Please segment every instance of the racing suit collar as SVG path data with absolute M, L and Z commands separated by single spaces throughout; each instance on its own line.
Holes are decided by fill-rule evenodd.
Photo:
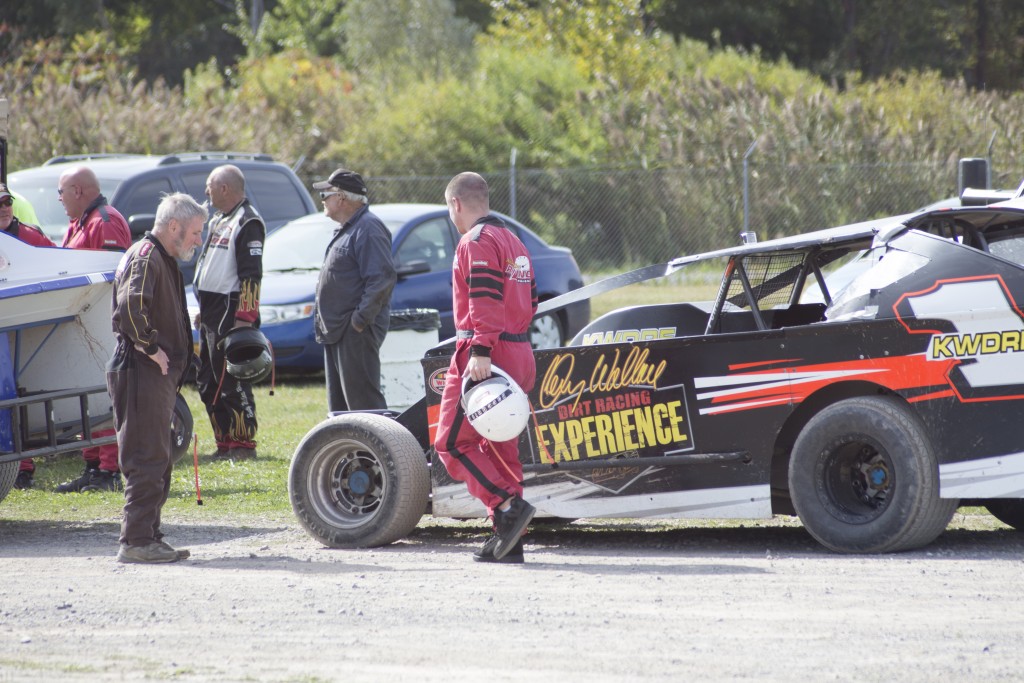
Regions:
M 486 224 L 506 228 L 507 226 L 502 218 L 493 214 L 488 213 L 488 214 L 476 220 L 472 227 L 475 227 L 479 225 Z
M 157 249 L 161 252 L 161 254 L 167 258 L 172 258 L 163 245 L 159 239 L 154 235 L 150 231 L 146 231 L 142 239 L 145 239 L 153 243 Z
M 246 203 L 247 199 L 246 197 L 242 197 L 244 198 L 237 204 L 228 211 L 224 212 L 217 212 L 223 217 L 227 217 L 232 215 L 242 206 Z
M 103 194 L 99 194 L 96 199 L 87 206 L 79 220 L 79 225 L 84 225 L 85 221 L 91 212 L 102 206 L 109 204 Z

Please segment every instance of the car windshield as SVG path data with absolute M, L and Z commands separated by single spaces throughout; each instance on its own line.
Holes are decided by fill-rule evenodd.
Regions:
M 326 249 L 334 234 L 337 224 L 322 214 L 314 214 L 289 223 L 267 237 L 263 258 L 263 268 L 265 272 L 275 271 L 282 272 L 304 270 L 319 270 L 323 262 Z M 386 221 L 385 224 L 394 236 L 403 223 Z

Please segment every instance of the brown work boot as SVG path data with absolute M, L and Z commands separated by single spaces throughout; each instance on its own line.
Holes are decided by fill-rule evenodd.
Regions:
M 177 551 L 165 543 L 159 542 L 154 542 L 144 546 L 132 546 L 125 544 L 121 544 L 117 557 L 117 561 L 123 563 L 140 563 L 144 564 L 163 563 L 171 563 L 182 559 Z
M 171 546 L 162 540 L 157 542 L 160 545 L 164 547 L 177 553 L 179 561 L 180 560 L 188 559 L 190 556 L 190 551 L 187 549 L 176 549 Z

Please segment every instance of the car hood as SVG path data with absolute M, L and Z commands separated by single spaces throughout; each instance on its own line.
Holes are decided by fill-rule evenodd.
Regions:
M 263 272 L 260 300 L 261 304 L 275 305 L 305 302 L 313 300 L 319 271 L 314 270 L 294 271 L 287 272 L 273 271 Z

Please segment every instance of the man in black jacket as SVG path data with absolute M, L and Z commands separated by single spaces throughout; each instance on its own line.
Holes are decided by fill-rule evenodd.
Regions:
M 161 540 L 160 516 L 170 488 L 173 459 L 168 433 L 176 398 L 192 358 L 192 341 L 185 299 L 183 279 L 175 259 L 189 260 L 202 242 L 202 229 L 207 211 L 187 194 L 177 193 L 165 197 L 158 206 L 153 230 L 127 250 L 115 273 L 112 322 L 118 345 L 108 366 L 107 385 L 112 402 L 119 452 L 120 468 L 126 480 L 125 497 L 118 561 L 128 563 L 166 563 L 189 557 L 187 550 L 176 550 Z
M 197 327 L 200 331 L 200 364 L 197 376 L 199 392 L 210 418 L 217 446 L 215 459 L 255 459 L 257 423 L 255 403 L 250 383 L 236 379 L 227 372 L 221 343 L 231 329 L 244 326 L 259 327 L 259 303 L 262 274 L 262 256 L 266 230 L 262 218 L 246 197 L 244 175 L 235 165 L 222 165 L 213 170 L 207 179 L 206 193 L 216 212 L 210 220 L 208 236 L 196 268 L 194 288 L 200 309 Z
M 317 341 L 325 345 L 325 366 L 329 411 L 385 409 L 387 405 L 380 384 L 380 349 L 389 327 L 391 294 L 397 279 L 391 253 L 391 233 L 368 207 L 367 189 L 359 173 L 337 168 L 328 179 L 313 185 L 323 201 L 325 214 L 340 224 L 327 248 L 316 291 L 315 312 L 315 332 Z

